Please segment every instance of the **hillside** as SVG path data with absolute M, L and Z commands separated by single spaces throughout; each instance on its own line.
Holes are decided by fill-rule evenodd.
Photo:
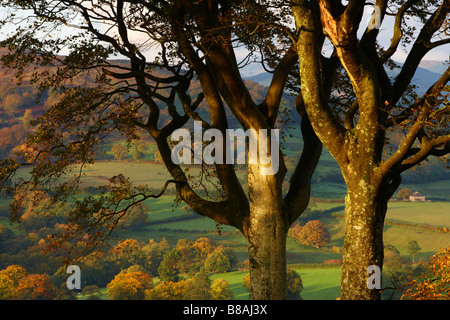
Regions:
M 53 91 L 46 91 L 38 95 L 38 89 L 27 81 L 33 72 L 45 72 L 39 68 L 27 70 L 24 75 L 24 80 L 20 86 L 14 85 L 14 72 L 7 72 L 0 65 L 0 157 L 8 157 L 17 145 L 22 144 L 31 128 L 26 124 L 30 119 L 41 116 L 49 106 L 58 100 L 58 94 Z M 294 100 L 293 96 L 285 94 L 281 105 L 287 109 L 290 119 L 289 123 L 284 124 L 286 132 L 281 142 L 284 154 L 289 157 L 287 162 L 289 170 L 288 179 L 301 152 L 303 145 L 299 124 L 300 118 L 293 106 Z M 339 168 L 326 149 L 324 152 L 314 176 L 314 182 L 327 183 L 328 187 L 319 187 L 323 197 L 341 197 L 346 187 L 342 187 L 343 181 Z M 403 182 L 415 184 L 450 179 L 450 171 L 444 169 L 436 159 L 432 159 L 403 175 Z M 251 95 L 257 103 L 261 102 L 266 93 L 271 80 L 271 74 L 262 72 L 262 66 L 253 63 L 242 72 L 251 76 L 244 78 Z M 426 90 L 440 75 L 436 72 L 442 72 L 446 66 L 446 62 L 430 61 L 423 61 L 412 82 L 418 86 L 417 93 Z M 113 159 L 110 149 L 115 142 L 120 142 L 122 138 L 112 135 L 103 145 L 105 153 L 97 160 Z M 191 96 L 196 97 L 201 90 L 198 80 L 193 79 L 189 92 Z M 230 128 L 236 128 L 241 126 L 227 107 L 226 110 Z M 208 107 L 205 100 L 198 107 L 198 112 L 203 118 L 209 119 Z M 72 85 L 94 85 L 93 79 L 87 76 L 72 83 Z M 167 107 L 160 105 L 162 121 L 168 120 L 169 115 Z M 401 140 L 403 134 L 397 133 L 390 136 L 391 141 L 395 144 Z M 111 60 L 111 64 L 126 66 L 128 62 L 124 60 Z M 0 47 L 0 57 L 6 53 L 6 49 Z M 148 154 L 147 159 L 154 160 L 154 154 Z M 149 145 L 148 149 L 154 152 L 155 147 Z M 156 74 L 163 75 L 162 71 L 155 70 Z M 397 71 L 388 71 L 393 76 Z M 181 107 L 178 102 L 178 107 L 181 112 Z M 337 183 L 337 187 L 332 186 Z M 338 190 L 332 192 L 328 190 Z M 149 140 L 150 145 L 153 141 Z

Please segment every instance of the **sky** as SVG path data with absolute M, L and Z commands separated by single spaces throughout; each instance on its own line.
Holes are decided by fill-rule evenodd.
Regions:
M 393 33 L 393 17 L 386 16 L 381 26 L 378 39 L 380 45 L 384 47 L 388 47 Z M 445 61 L 449 62 L 450 44 L 443 46 L 439 47 L 432 50 L 425 56 L 423 60 Z M 408 54 L 409 47 L 404 48 L 399 46 L 398 50 L 392 57 L 394 61 L 400 62 L 404 62 Z M 371 15 L 373 11 L 373 9 L 367 6 L 364 15 L 361 21 L 360 30 L 360 34 L 370 22 Z M 244 69 L 245 76 L 248 76 L 260 73 L 264 71 L 260 65 L 252 65 Z M 241 49 L 236 51 L 237 59 L 243 59 L 248 53 L 244 50 Z M 0 9 L 0 22 L 9 13 L 4 9 Z M 324 46 L 324 54 L 331 52 L 332 48 L 331 44 L 329 44 Z M 149 58 L 154 56 L 157 49 L 155 48 L 146 54 Z M 60 35 L 70 34 L 72 31 L 67 28 L 67 30 L 62 31 Z M 4 30 L 0 30 L 0 39 L 4 39 L 5 35 Z M 14 25 L 5 30 L 10 32 L 15 30 L 16 26 Z M 136 41 L 142 43 L 145 39 L 140 39 Z M 418 33 L 420 30 L 420 25 L 417 23 L 418 29 Z

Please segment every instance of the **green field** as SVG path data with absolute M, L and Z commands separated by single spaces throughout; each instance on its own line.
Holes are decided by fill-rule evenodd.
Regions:
M 301 275 L 304 288 L 301 294 L 303 300 L 336 300 L 340 295 L 340 279 L 341 269 L 337 267 L 336 268 L 314 269 L 300 268 L 294 270 Z M 215 274 L 210 277 L 213 280 L 221 278 L 228 282 L 236 300 L 246 300 L 250 298 L 248 292 L 242 283 L 242 279 L 247 275 L 247 271 L 236 271 L 232 272 L 219 274 Z

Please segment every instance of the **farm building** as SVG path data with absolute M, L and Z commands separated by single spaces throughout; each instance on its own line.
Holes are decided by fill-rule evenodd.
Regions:
M 420 193 L 416 191 L 416 192 L 413 193 L 413 194 L 409 196 L 409 200 L 412 202 L 421 202 L 425 201 L 425 196 L 424 196 Z

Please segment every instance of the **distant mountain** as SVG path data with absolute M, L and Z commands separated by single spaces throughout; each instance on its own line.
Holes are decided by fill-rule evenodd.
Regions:
M 449 63 L 448 61 L 436 61 L 426 60 L 421 62 L 421 63 L 417 69 L 411 83 L 412 84 L 417 86 L 416 93 L 420 95 L 424 94 L 428 89 L 431 86 L 438 80 L 443 73 L 448 67 Z M 399 67 L 398 69 L 390 70 L 387 71 L 388 75 L 392 78 L 398 75 L 403 65 L 404 64 L 398 63 Z
M 450 61 L 443 61 L 429 60 L 425 60 L 421 62 L 419 66 L 420 67 L 427 70 L 432 72 L 441 74 L 448 68 L 449 62 Z
M 272 78 L 272 74 L 271 74 L 267 72 L 262 72 L 264 73 L 261 73 L 248 77 L 248 79 L 252 80 L 257 83 L 258 83 L 263 86 L 267 87 L 270 85 Z
M 441 61 L 425 60 L 427 61 L 422 61 L 420 65 L 417 69 L 415 75 L 412 80 L 412 84 L 417 85 L 417 92 L 419 95 L 425 93 L 428 88 L 439 79 L 439 78 L 447 68 L 450 62 L 446 61 Z M 248 67 L 247 71 L 243 72 L 244 77 L 258 83 L 263 86 L 269 86 L 273 75 L 265 71 L 259 64 L 255 64 L 251 69 Z M 387 70 L 388 75 L 391 79 L 395 77 L 400 72 L 402 65 L 401 63 L 397 63 L 400 67 L 399 69 L 391 70 Z M 259 67 L 259 72 L 257 72 Z

